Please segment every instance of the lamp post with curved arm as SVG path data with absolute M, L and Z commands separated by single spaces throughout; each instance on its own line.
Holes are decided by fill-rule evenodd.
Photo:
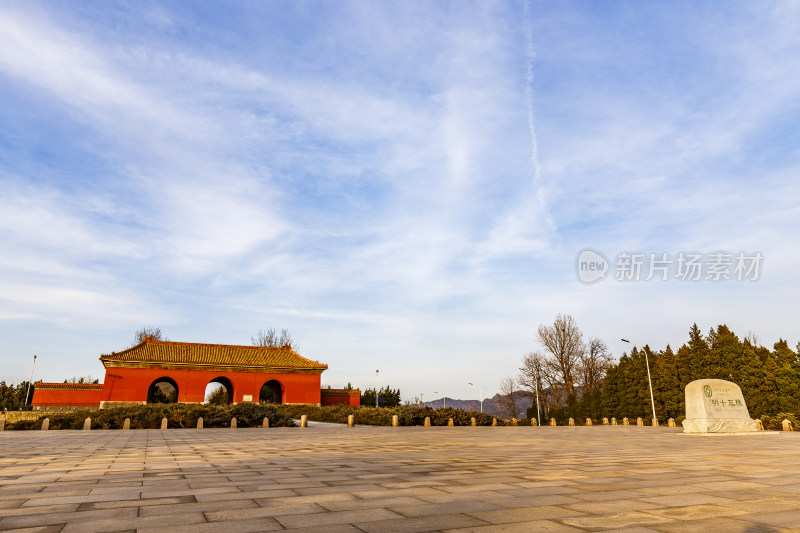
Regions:
M 470 385 L 477 388 L 479 392 L 480 408 L 480 412 L 483 413 L 482 404 L 482 392 L 480 387 L 470 382 L 471 383 L 467 383 Z
M 541 425 L 542 421 L 541 420 L 541 415 L 539 399 L 539 379 L 538 370 L 534 367 L 535 373 L 535 378 L 536 382 L 535 385 L 536 389 L 537 415 L 537 424 Z
M 650 373 L 649 362 L 647 354 L 647 350 L 642 346 L 638 344 L 623 338 L 622 341 L 627 343 L 632 344 L 642 349 L 645 355 L 648 378 L 649 389 L 651 398 L 651 402 L 653 418 L 654 421 L 657 420 L 655 409 L 651 378 Z
M 23 406 L 23 408 L 27 406 L 30 389 L 33 377 L 33 376 L 37 355 L 34 354 L 33 359 L 33 363 L 32 367 L 31 376 L 28 383 L 26 394 L 25 402 Z
M 447 396 L 443 397 L 443 408 L 446 408 L 446 397 Z M 434 390 L 434 394 L 439 394 L 439 392 L 435 391 Z

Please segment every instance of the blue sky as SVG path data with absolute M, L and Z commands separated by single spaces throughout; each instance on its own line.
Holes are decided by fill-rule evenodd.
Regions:
M 0 350 L 3 380 L 27 380 L 33 353 L 39 355 L 35 378 L 47 381 L 88 374 L 103 377 L 98 355 L 127 347 L 138 327 L 158 326 L 173 340 L 246 345 L 260 328 L 289 328 L 302 354 L 329 364 L 323 383 L 371 387 L 376 370 L 405 397 L 475 397 L 470 380 L 490 396 L 536 344 L 536 327 L 570 312 L 586 335 L 605 339 L 616 357 L 626 349 L 619 337 L 660 348 L 683 344 L 694 321 L 704 330 L 724 322 L 742 336 L 751 331 L 768 347 L 780 337 L 797 344 L 800 189 L 800 7 L 797 3 L 485 2 L 134 2 L 4 2 L 0 4 Z M 757 282 L 659 281 L 579 283 L 575 257 L 589 247 L 613 260 L 618 253 L 761 252 L 765 259 Z

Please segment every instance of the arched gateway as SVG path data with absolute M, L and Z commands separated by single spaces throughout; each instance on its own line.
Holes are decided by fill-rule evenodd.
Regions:
M 38 409 L 65 407 L 78 405 L 106 407 L 146 403 L 155 383 L 170 383 L 176 390 L 178 403 L 203 403 L 207 384 L 213 381 L 223 383 L 232 395 L 231 403 L 268 401 L 291 404 L 310 404 L 345 403 L 320 388 L 321 373 L 329 367 L 324 364 L 304 358 L 292 350 L 289 345 L 278 348 L 157 341 L 148 338 L 140 344 L 121 352 L 99 357 L 106 370 L 105 382 L 85 391 L 74 388 L 64 388 L 63 384 L 37 383 L 32 404 Z M 359 390 L 347 391 L 345 402 L 358 405 Z

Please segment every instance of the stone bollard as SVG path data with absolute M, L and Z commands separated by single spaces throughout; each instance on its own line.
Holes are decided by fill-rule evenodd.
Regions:
M 640 417 L 638 417 L 637 420 L 637 426 L 644 426 L 643 419 Z
M 199 417 L 197 421 L 197 429 L 203 429 L 204 425 L 204 421 L 202 417 Z
M 430 417 L 425 417 L 424 422 L 424 427 L 430 427 L 431 425 Z
M 4 431 L 5 427 L 5 418 L 0 418 L 0 431 Z
M 231 429 L 236 429 L 237 427 L 237 419 L 234 417 L 232 417 L 230 425 Z
M 493 426 L 497 426 L 497 420 L 498 419 L 494 418 L 493 417 L 491 425 Z
M 399 419 L 398 415 L 393 415 L 392 418 L 392 427 L 399 427 Z
M 624 419 L 623 417 L 623 425 L 625 426 L 629 426 L 629 420 L 626 416 Z
M 45 418 L 42 423 L 41 431 L 42 430 L 48 430 L 49 428 L 49 418 Z
M 91 418 L 87 417 L 84 422 L 83 430 L 90 430 L 91 428 Z
M 536 418 L 532 418 L 531 421 L 531 426 L 537 426 L 538 424 L 538 422 Z
M 659 427 L 659 424 L 658 419 L 654 418 L 653 420 L 652 418 L 652 427 Z
M 453 418 L 449 418 L 448 421 L 448 425 L 449 427 L 453 427 L 454 426 L 454 422 Z
M 124 421 L 123 428 L 121 429 L 126 430 L 130 430 L 130 418 L 126 418 Z
M 471 426 L 475 427 L 477 425 L 476 423 L 476 419 L 475 417 L 471 417 Z
M 609 419 L 606 417 L 605 416 L 602 420 L 602 424 L 605 426 L 608 426 L 609 424 Z
M 512 418 L 511 423 L 512 426 L 517 426 L 518 424 L 518 422 L 516 418 Z
M 618 424 L 617 420 L 614 416 L 611 420 L 611 425 L 613 426 L 617 426 Z
M 300 427 L 303 428 L 307 427 L 307 415 L 301 415 L 300 423 Z
M 269 428 L 269 418 L 265 416 L 262 422 L 262 428 Z
M 575 425 L 574 420 L 573 418 L 569 418 L 568 423 L 569 426 L 573 426 Z
M 549 424 L 551 426 L 556 426 L 557 424 L 555 418 L 551 418 Z
M 668 421 L 668 427 L 673 428 L 677 427 L 676 426 L 674 418 L 669 418 Z
M 586 421 L 586 426 L 591 426 L 593 425 L 592 420 L 591 418 L 587 418 Z
M 161 426 L 160 429 L 164 430 L 168 428 L 168 421 L 166 417 L 164 417 L 161 422 Z
M 347 423 L 348 427 L 354 427 L 354 415 L 350 414 L 352 415 L 348 415 L 348 421 Z
M 791 421 L 785 418 L 782 422 L 782 427 L 783 431 L 793 431 L 793 429 Z
M 755 419 L 756 424 L 757 426 L 757 430 L 759 431 L 763 431 L 764 429 L 762 421 L 759 419 Z

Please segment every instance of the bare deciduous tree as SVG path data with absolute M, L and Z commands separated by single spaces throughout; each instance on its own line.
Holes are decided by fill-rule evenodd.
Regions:
M 265 331 L 259 330 L 256 336 L 251 337 L 252 344 L 255 346 L 279 348 L 286 346 L 295 349 L 297 348 L 292 338 L 287 329 L 282 329 L 279 335 L 274 328 L 270 328 Z
M 500 397 L 498 402 L 501 410 L 508 418 L 517 418 L 518 412 L 517 399 L 518 401 L 520 393 L 515 379 L 511 376 L 501 379 L 499 390 L 500 388 Z
M 573 316 L 558 314 L 552 326 L 540 325 L 538 329 L 538 339 L 548 352 L 561 375 L 564 391 L 568 397 L 575 397 L 575 378 L 576 368 L 585 349 L 582 332 L 576 325 Z
M 518 382 L 526 394 L 535 397 L 537 387 L 541 395 L 541 382 L 545 360 L 541 353 L 535 352 L 530 352 L 523 357 L 522 364 L 518 378 Z
M 580 356 L 578 367 L 581 382 L 584 392 L 598 391 L 607 370 L 612 364 L 612 357 L 605 342 L 597 338 L 591 338 L 585 350 Z
M 98 378 L 93 380 L 91 375 L 86 376 L 80 376 L 82 377 L 74 376 L 64 381 L 64 383 L 82 384 L 85 383 L 95 384 L 99 382 Z
M 135 332 L 134 340 L 131 347 L 136 346 L 144 342 L 146 339 L 158 341 L 169 341 L 169 339 L 165 337 L 159 327 L 143 327 Z
M 547 363 L 546 359 L 540 352 L 529 352 L 523 359 L 519 374 L 517 380 L 522 389 L 521 393 L 530 398 L 533 407 L 536 407 L 537 395 L 538 388 L 538 399 L 539 403 L 546 410 L 551 406 L 556 406 L 556 402 L 551 399 L 552 392 L 557 389 L 557 383 L 555 387 L 547 379 L 548 376 L 553 377 L 546 371 Z
M 571 404 L 570 400 L 585 393 L 590 393 L 598 391 L 613 360 L 606 344 L 598 338 L 592 338 L 584 344 L 582 332 L 576 325 L 572 316 L 559 314 L 552 326 L 539 325 L 537 338 L 545 348 L 545 352 L 531 352 L 523 358 L 518 381 L 526 390 L 525 394 L 534 398 L 538 387 L 540 403 L 546 411 L 561 408 Z

